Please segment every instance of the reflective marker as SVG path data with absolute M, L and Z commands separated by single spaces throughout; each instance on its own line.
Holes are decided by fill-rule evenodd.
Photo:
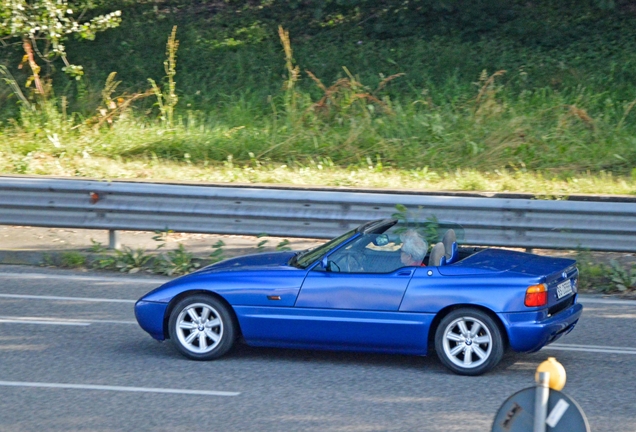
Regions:
M 560 399 L 550 413 L 546 420 L 546 424 L 552 428 L 556 426 L 561 419 L 563 415 L 570 405 L 564 399 Z

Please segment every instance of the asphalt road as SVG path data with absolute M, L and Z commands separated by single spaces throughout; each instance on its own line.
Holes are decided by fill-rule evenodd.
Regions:
M 498 407 L 514 392 L 533 385 L 533 370 L 548 356 L 555 356 L 567 369 L 568 381 L 564 391 L 582 405 L 593 431 L 636 431 L 636 302 L 605 301 L 597 298 L 584 298 L 584 315 L 576 329 L 552 348 L 530 355 L 508 356 L 498 368 L 482 377 L 463 377 L 450 374 L 435 357 L 418 357 L 252 348 L 239 344 L 228 356 L 214 362 L 195 362 L 184 359 L 167 343 L 157 343 L 136 325 L 132 311 L 133 301 L 160 283 L 158 279 L 5 266 L 0 268 L 0 431 L 220 431 L 489 431 Z

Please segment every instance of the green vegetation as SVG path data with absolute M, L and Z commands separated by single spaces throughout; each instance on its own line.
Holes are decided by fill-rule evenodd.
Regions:
M 35 88 L 34 93 L 40 99 L 46 99 L 51 93 L 50 80 L 41 76 L 42 68 L 39 63 L 44 62 L 48 65 L 49 69 L 53 67 L 55 60 L 62 59 L 64 66 L 61 71 L 78 80 L 82 78 L 83 66 L 71 64 L 67 57 L 65 42 L 73 35 L 80 39 L 94 40 L 96 33 L 119 26 L 121 10 L 94 17 L 87 21 L 80 21 L 89 5 L 65 0 L 13 0 L 4 2 L 0 7 L 0 42 L 5 46 L 13 43 L 21 47 L 24 54 L 21 65 L 28 64 L 31 74 L 24 85 L 28 88 L 32 82 Z M 29 109 L 37 109 L 36 105 L 25 97 L 15 81 L 12 87 L 23 105 Z M 72 10 L 76 5 L 83 10 L 78 21 L 74 16 L 77 10 Z M 10 71 L 4 66 L 0 70 L 4 76 L 11 76 Z
M 212 247 L 213 248 L 213 252 L 209 255 L 209 258 L 212 264 L 218 262 L 219 262 L 225 259 L 223 248 L 225 244 L 222 240 L 218 240 Z
M 115 269 L 125 273 L 136 273 L 142 270 L 151 259 L 153 255 L 146 254 L 146 250 L 139 248 L 135 249 L 125 246 L 120 250 L 115 250 L 113 255 L 105 255 L 101 258 L 97 260 L 97 267 L 101 269 Z
M 269 241 L 267 233 L 262 233 L 257 235 L 257 238 L 263 238 L 258 243 L 256 247 L 256 252 L 261 253 L 266 251 Z M 288 246 L 291 242 L 287 239 L 282 239 L 275 247 L 275 251 L 288 251 L 292 249 Z
M 636 268 L 629 266 L 631 267 L 626 268 L 615 260 L 611 260 L 610 263 L 610 277 L 615 289 L 620 292 L 624 292 L 631 289 L 636 288 Z
M 171 276 L 176 276 L 190 273 L 206 265 L 213 264 L 227 258 L 224 248 L 226 244 L 221 240 L 212 245 L 212 253 L 207 257 L 196 256 L 181 243 L 178 244 L 177 248 L 166 252 L 159 251 L 167 245 L 168 237 L 174 231 L 167 229 L 160 231 L 156 231 L 153 238 L 158 244 L 154 250 L 148 251 L 139 248 L 135 249 L 125 246 L 120 250 L 107 251 L 100 243 L 93 241 L 93 245 L 88 251 L 102 254 L 91 265 L 97 269 L 117 270 L 127 273 L 136 273 L 140 271 Z M 61 267 L 80 267 L 87 264 L 86 258 L 77 252 L 62 253 L 61 262 Z M 259 242 L 252 253 L 262 253 L 269 250 L 284 251 L 291 250 L 289 239 L 283 239 L 274 247 L 270 248 L 265 246 L 270 240 L 266 239 Z M 49 260 L 46 264 L 53 265 L 53 261 Z
M 201 264 L 196 259 L 191 252 L 186 251 L 184 245 L 180 243 L 177 249 L 158 256 L 153 263 L 153 272 L 163 274 L 170 276 L 175 275 L 180 275 L 189 273 L 199 268 Z
M 579 251 L 576 256 L 577 264 L 580 274 L 579 278 L 580 282 L 579 289 L 585 292 L 596 292 L 626 294 L 636 292 L 636 267 L 633 262 L 620 263 L 615 259 L 610 259 L 609 262 L 599 262 L 597 258 L 593 258 L 589 251 Z
M 92 245 L 91 246 L 88 250 L 93 253 L 101 253 L 107 250 L 107 249 L 102 243 L 95 240 L 91 238 L 90 240 Z
M 529 2 L 511 0 L 464 2 L 458 0 L 370 1 L 267 2 L 230 0 L 226 2 L 186 1 L 104 3 L 88 13 L 97 16 L 121 8 L 122 23 L 93 41 L 68 41 L 65 53 L 84 69 L 83 80 L 72 79 L 51 66 L 47 73 L 52 80 L 52 92 L 45 98 L 23 84 L 30 78 L 19 68 L 22 46 L 0 48 L 6 86 L 0 83 L 0 172 L 116 178 L 153 178 L 207 181 L 274 182 L 354 186 L 535 192 L 551 196 L 578 193 L 636 193 L 636 37 L 636 15 L 630 2 L 585 1 Z
M 68 251 L 70 252 L 65 252 L 61 254 L 60 263 L 61 267 L 72 268 L 76 268 L 83 267 L 86 263 L 86 256 L 79 252 L 75 251 Z

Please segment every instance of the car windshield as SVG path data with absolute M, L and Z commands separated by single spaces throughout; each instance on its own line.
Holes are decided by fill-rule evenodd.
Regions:
M 293 257 L 289 264 L 302 269 L 306 268 L 326 253 L 354 236 L 357 234 L 356 230 L 352 230 L 324 244 L 314 248 L 304 251 Z

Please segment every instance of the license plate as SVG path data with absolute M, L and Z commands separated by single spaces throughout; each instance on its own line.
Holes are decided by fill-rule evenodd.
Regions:
M 557 298 L 560 299 L 572 293 L 573 291 L 572 287 L 571 282 L 570 280 L 566 280 L 558 285 L 557 288 Z

